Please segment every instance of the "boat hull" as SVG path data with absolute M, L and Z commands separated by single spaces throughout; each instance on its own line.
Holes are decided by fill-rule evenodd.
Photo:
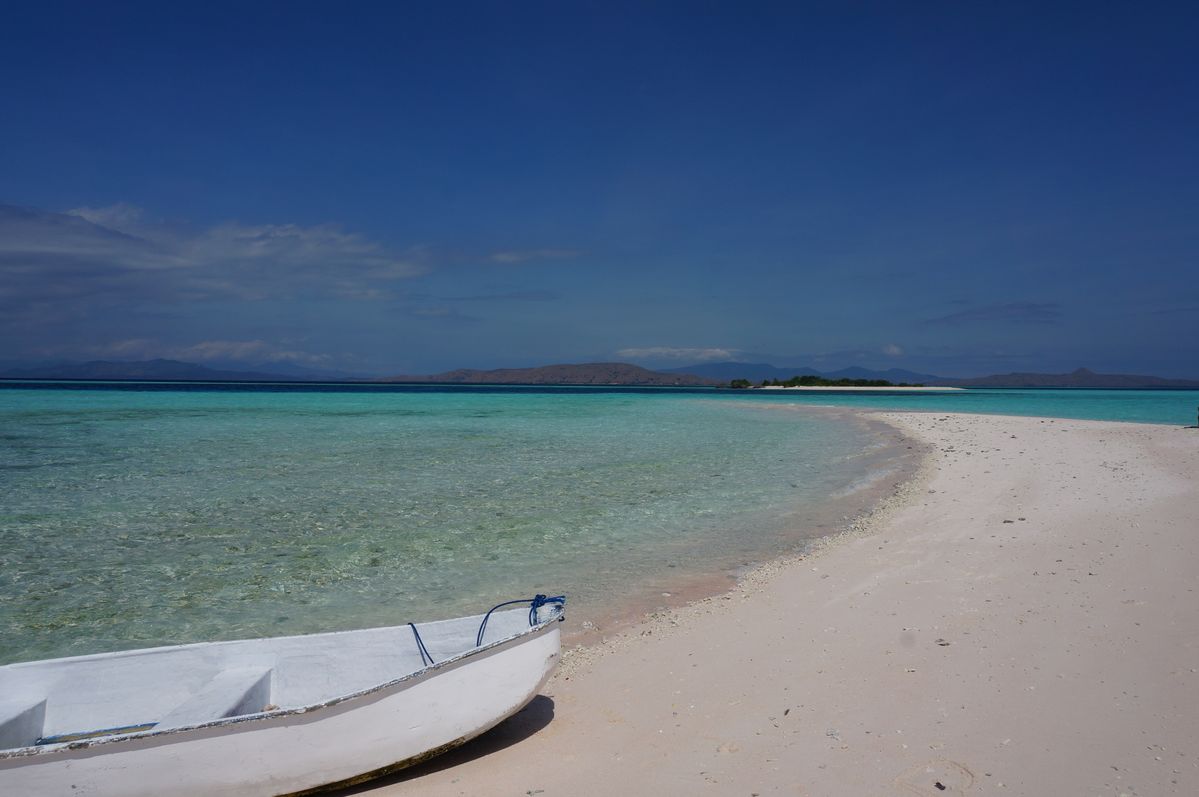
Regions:
M 557 662 L 561 646 L 558 622 L 549 622 L 514 639 L 477 650 L 348 699 L 303 711 L 245 717 L 177 731 L 113 738 L 102 743 L 74 744 L 37 754 L 0 759 L 0 790 L 3 794 L 144 797 L 163 795 L 294 795 L 347 785 L 416 764 L 481 734 L 527 705 L 545 684 Z

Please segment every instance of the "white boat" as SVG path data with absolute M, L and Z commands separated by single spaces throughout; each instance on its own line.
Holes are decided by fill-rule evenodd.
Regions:
M 416 764 L 477 736 L 526 706 L 546 683 L 559 658 L 564 599 L 539 597 L 500 605 L 485 615 L 417 624 L 300 636 L 180 645 L 11 664 L 0 667 L 0 795 L 115 795 L 294 795 L 351 785 Z

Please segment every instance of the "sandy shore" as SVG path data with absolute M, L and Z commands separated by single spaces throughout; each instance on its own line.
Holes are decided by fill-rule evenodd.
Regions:
M 867 522 L 810 556 L 761 569 L 730 594 L 656 616 L 604 644 L 570 653 L 542 697 L 514 719 L 457 751 L 363 792 L 375 795 L 940 795 L 944 794 L 1199 795 L 1199 431 L 1162 426 L 951 414 L 878 414 L 930 447 L 924 468 Z

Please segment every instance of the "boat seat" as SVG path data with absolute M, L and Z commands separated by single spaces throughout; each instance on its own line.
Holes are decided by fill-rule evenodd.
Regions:
M 260 712 L 271 700 L 272 667 L 242 667 L 221 671 L 196 693 L 172 710 L 156 724 L 156 729 L 162 729 L 195 725 L 235 716 Z
M 29 699 L 0 702 L 0 749 L 16 748 L 33 745 L 42 734 L 46 704 L 46 699 L 36 700 Z

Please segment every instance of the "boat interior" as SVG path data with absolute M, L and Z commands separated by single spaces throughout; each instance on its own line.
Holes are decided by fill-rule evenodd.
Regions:
M 483 615 L 409 625 L 299 636 L 203 643 L 115 652 L 0 666 L 0 750 L 61 744 L 119 734 L 132 734 L 192 726 L 230 718 L 315 705 L 374 688 L 475 648 Z M 528 607 L 494 612 L 487 621 L 483 644 L 490 644 L 529 629 Z

